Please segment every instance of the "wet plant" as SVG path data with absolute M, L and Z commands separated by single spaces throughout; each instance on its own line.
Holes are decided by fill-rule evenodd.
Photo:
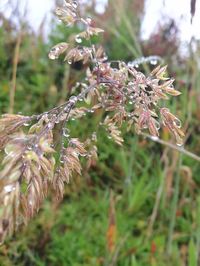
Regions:
M 82 162 L 82 156 L 87 162 L 88 169 L 93 161 L 97 159 L 97 142 L 99 128 L 105 130 L 108 136 L 119 145 L 123 144 L 121 129 L 129 130 L 134 127 L 136 133 L 140 134 L 148 130 L 152 138 L 158 138 L 160 127 L 165 126 L 174 135 L 177 145 L 182 146 L 184 134 L 181 128 L 181 121 L 162 104 L 162 100 L 168 100 L 170 95 L 177 96 L 181 93 L 175 89 L 173 85 L 174 80 L 166 76 L 167 66 L 158 66 L 147 76 L 138 70 L 134 63 L 126 63 L 122 61 L 111 62 L 102 47 L 92 43 L 92 36 L 102 34 L 103 30 L 95 27 L 95 22 L 90 18 L 81 16 L 77 1 L 65 0 L 63 6 L 57 8 L 55 12 L 59 19 L 68 26 L 77 24 L 82 31 L 69 42 L 58 43 L 49 51 L 49 57 L 52 61 L 63 56 L 65 62 L 70 65 L 80 61 L 86 68 L 85 79 L 76 85 L 73 89 L 74 94 L 63 104 L 41 114 L 30 116 L 7 114 L 3 115 L 0 120 L 0 148 L 4 156 L 1 163 L 0 182 L 0 239 L 2 243 L 6 236 L 13 233 L 21 224 L 26 223 L 39 210 L 42 203 L 50 190 L 58 201 L 63 197 L 65 185 L 75 173 L 81 176 Z M 69 121 L 74 120 L 80 120 L 86 115 L 90 120 L 93 113 L 101 112 L 102 120 L 98 123 L 96 131 L 83 140 L 70 135 Z M 61 128 L 58 141 L 55 136 L 55 132 L 58 127 Z

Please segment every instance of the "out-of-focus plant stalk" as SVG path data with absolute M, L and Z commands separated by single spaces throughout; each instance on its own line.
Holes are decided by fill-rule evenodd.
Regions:
M 174 194 L 173 196 L 171 209 L 170 216 L 170 221 L 168 237 L 167 247 L 167 251 L 166 249 L 168 255 L 171 255 L 172 250 L 172 246 L 174 230 L 176 221 L 176 216 L 178 200 L 179 195 L 180 183 L 181 177 L 180 173 L 180 169 L 182 164 L 182 154 L 180 154 L 179 159 L 179 160 L 175 177 Z
M 182 147 L 176 145 L 163 140 L 157 137 L 153 137 L 150 135 L 145 133 L 141 133 L 139 134 L 153 141 L 169 147 L 180 152 L 180 153 L 192 158 L 193 159 L 200 162 L 200 157 L 197 155 L 187 150 Z
M 10 95 L 9 99 L 10 99 L 9 109 L 9 113 L 13 113 L 14 109 L 15 96 L 16 88 L 16 82 L 17 70 L 19 59 L 19 55 L 20 49 L 22 38 L 22 32 L 20 32 L 18 36 L 15 48 L 14 56 L 13 61 L 13 65 L 12 78 L 10 91 Z

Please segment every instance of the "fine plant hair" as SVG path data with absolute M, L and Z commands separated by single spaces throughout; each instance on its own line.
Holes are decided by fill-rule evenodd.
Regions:
M 83 24 L 80 28 L 84 30 L 75 36 L 73 40 L 56 44 L 49 52 L 49 57 L 52 61 L 63 55 L 65 62 L 70 65 L 81 61 L 85 68 L 85 78 L 73 88 L 74 95 L 61 105 L 38 115 L 28 116 L 9 114 L 2 115 L 0 122 L 0 147 L 2 154 L 0 177 L 0 241 L 3 242 L 7 236 L 12 234 L 21 224 L 26 224 L 40 208 L 49 191 L 54 191 L 50 193 L 58 200 L 62 199 L 64 192 L 64 185 L 69 182 L 74 173 L 81 175 L 82 165 L 81 167 L 82 157 L 86 160 L 88 169 L 93 161 L 97 159 L 97 149 L 96 142 L 99 134 L 95 132 L 84 140 L 71 136 L 69 129 L 69 120 L 80 119 L 89 113 L 90 119 L 92 114 L 99 111 L 103 112 L 102 119 L 97 127 L 104 129 L 109 137 L 119 145 L 123 145 L 123 140 L 121 132 L 122 125 L 127 131 L 134 127 L 136 133 L 143 134 L 148 132 L 154 139 L 159 137 L 159 128 L 163 125 L 174 135 L 177 145 L 182 146 L 184 134 L 181 128 L 181 122 L 170 110 L 162 105 L 163 100 L 168 100 L 170 95 L 177 96 L 181 93 L 173 87 L 173 79 L 166 77 L 166 66 L 158 66 L 147 76 L 139 71 L 133 63 L 126 63 L 120 60 L 114 63 L 110 61 L 102 47 L 92 44 L 91 36 L 102 34 L 103 30 L 95 27 L 94 21 L 90 18 L 84 18 L 80 15 L 80 11 L 77 2 L 72 0 L 65 0 L 63 6 L 57 8 L 55 12 L 58 18 L 67 26 Z M 55 140 L 55 133 L 57 125 L 61 128 L 59 145 Z

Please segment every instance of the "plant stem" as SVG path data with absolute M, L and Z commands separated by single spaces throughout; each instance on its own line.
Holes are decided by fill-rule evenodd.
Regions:
M 22 33 L 20 32 L 18 36 L 15 48 L 13 63 L 12 81 L 12 83 L 10 91 L 10 98 L 9 113 L 13 113 L 14 109 L 15 94 L 16 90 L 16 82 L 17 70 L 19 59 L 19 55 L 20 47 L 22 39 Z
M 151 237 L 154 225 L 158 212 L 160 202 L 164 187 L 165 183 L 165 173 L 166 175 L 165 171 L 163 175 L 162 173 L 160 185 L 157 191 L 156 198 L 152 214 L 151 215 L 147 231 L 147 238 Z
M 144 133 L 141 133 L 139 134 L 153 141 L 161 144 L 165 146 L 167 146 L 179 152 L 180 152 L 180 153 L 192 158 L 193 159 L 200 162 L 200 157 L 197 155 L 191 152 L 186 150 L 182 147 L 180 147 L 176 145 L 163 140 L 157 137 L 154 137 L 148 134 Z
M 200 265 L 197 263 L 200 263 L 200 197 L 198 197 L 197 200 L 197 227 L 196 240 L 197 244 L 195 245 L 197 245 L 196 250 L 197 250 L 196 259 L 196 265 Z
M 181 177 L 180 173 L 180 169 L 182 162 L 182 155 L 180 155 L 175 178 L 175 183 L 174 192 L 171 209 L 170 216 L 170 223 L 168 237 L 167 250 L 167 254 L 170 255 L 171 255 L 172 249 L 173 235 L 175 226 L 176 218 L 177 207 L 179 194 L 180 181 Z

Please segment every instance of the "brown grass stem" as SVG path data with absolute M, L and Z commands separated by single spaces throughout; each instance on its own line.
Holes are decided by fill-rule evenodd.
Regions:
M 17 71 L 19 59 L 19 55 L 20 49 L 22 38 L 22 33 L 20 32 L 18 36 L 15 48 L 14 56 L 13 60 L 13 64 L 12 79 L 10 92 L 10 96 L 9 113 L 13 113 L 14 109 L 15 96 L 16 88 L 16 83 Z

